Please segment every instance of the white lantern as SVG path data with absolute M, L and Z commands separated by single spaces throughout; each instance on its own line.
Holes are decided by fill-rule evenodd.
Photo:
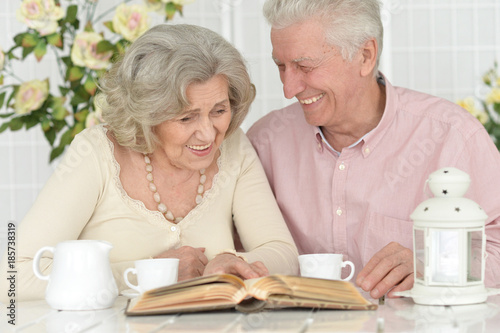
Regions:
M 414 258 L 414 287 L 409 291 L 397 293 L 401 296 L 411 296 L 417 304 L 432 305 L 449 305 L 481 303 L 486 300 L 489 292 L 484 286 L 485 256 L 485 223 L 487 216 L 481 207 L 473 201 L 463 197 L 469 187 L 470 179 L 469 174 L 452 167 L 438 170 L 430 174 L 427 184 L 435 197 L 426 200 L 419 205 L 410 217 L 414 222 L 413 232 Z

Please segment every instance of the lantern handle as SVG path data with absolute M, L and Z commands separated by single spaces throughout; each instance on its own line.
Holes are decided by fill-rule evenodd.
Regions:
M 430 198 L 431 196 L 427 191 L 429 179 L 427 179 L 424 183 L 423 193 L 425 198 Z

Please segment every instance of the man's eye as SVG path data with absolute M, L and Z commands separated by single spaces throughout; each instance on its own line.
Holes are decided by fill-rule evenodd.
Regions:
M 180 121 L 183 122 L 187 122 L 193 118 L 189 117 L 183 117 L 185 118 L 181 118 Z
M 304 72 L 308 72 L 312 71 L 312 67 L 304 66 L 299 66 L 300 69 Z

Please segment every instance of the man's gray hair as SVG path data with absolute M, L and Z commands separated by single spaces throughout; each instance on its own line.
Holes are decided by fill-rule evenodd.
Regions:
M 376 39 L 378 46 L 377 62 L 374 71 L 376 75 L 378 67 L 380 56 L 383 46 L 383 27 L 380 14 L 380 2 L 377 0 L 267 0 L 264 5 L 263 12 L 265 17 L 274 29 L 281 29 L 312 18 L 319 18 L 325 25 L 325 35 L 327 42 L 339 49 L 344 59 L 351 60 L 365 42 L 372 38 Z

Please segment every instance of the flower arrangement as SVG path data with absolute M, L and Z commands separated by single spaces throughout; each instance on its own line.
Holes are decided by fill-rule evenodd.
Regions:
M 500 76 L 498 70 L 498 64 L 495 62 L 492 68 L 490 69 L 483 75 L 482 80 L 486 88 L 486 93 L 482 96 L 478 98 L 470 97 L 470 96 L 458 101 L 457 103 L 477 118 L 484 126 L 487 131 L 490 135 L 498 149 L 500 150 Z
M 166 21 L 172 19 L 176 13 L 182 14 L 183 6 L 195 0 L 143 0 L 143 4 L 129 4 L 131 0 L 125 0 L 120 4 L 112 7 L 97 16 L 95 11 L 99 0 L 64 0 L 65 8 L 61 5 L 61 0 L 23 0 L 16 13 L 16 18 L 28 26 L 26 31 L 13 37 L 14 46 L 4 52 L 0 47 L 0 108 L 4 107 L 9 111 L 0 114 L 3 121 L 0 127 L 0 133 L 8 129 L 12 131 L 31 128 L 40 124 L 46 138 L 51 146 L 50 162 L 59 156 L 78 133 L 87 127 L 102 122 L 100 111 L 95 97 L 98 90 L 97 82 L 117 57 L 125 52 L 129 45 L 150 27 L 150 12 L 158 12 Z M 39 63 L 49 51 L 53 52 L 57 61 L 61 82 L 49 82 L 49 79 L 24 81 L 13 72 L 13 61 L 23 61 L 33 53 Z M 94 30 L 99 22 L 105 27 L 104 31 L 112 36 L 106 38 L 105 33 Z M 111 21 L 101 22 L 104 17 L 114 11 L 114 15 Z M 18 83 L 4 84 L 4 77 L 9 77 Z

